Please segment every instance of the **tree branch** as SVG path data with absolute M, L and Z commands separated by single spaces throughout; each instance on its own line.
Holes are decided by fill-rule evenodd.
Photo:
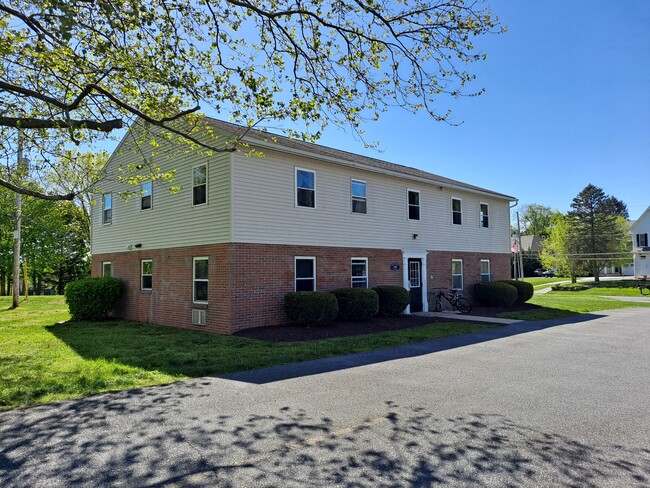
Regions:
M 123 127 L 123 123 L 122 119 L 116 119 L 103 122 L 88 120 L 78 120 L 72 119 L 64 120 L 50 119 L 52 120 L 43 119 L 15 117 L 0 117 L 0 126 L 12 127 L 22 129 L 85 129 L 99 131 L 108 133 L 115 129 L 119 129 Z
M 73 193 L 70 193 L 62 195 L 50 195 L 17 186 L 1 178 L 0 179 L 0 186 L 4 187 L 16 193 L 27 195 L 37 198 L 45 200 L 54 201 L 73 200 L 77 194 Z

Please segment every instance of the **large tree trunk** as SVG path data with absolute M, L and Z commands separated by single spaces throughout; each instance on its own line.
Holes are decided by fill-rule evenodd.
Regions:
M 594 262 L 593 267 L 594 282 L 599 282 L 600 280 L 599 272 L 600 272 L 599 264 L 596 262 Z

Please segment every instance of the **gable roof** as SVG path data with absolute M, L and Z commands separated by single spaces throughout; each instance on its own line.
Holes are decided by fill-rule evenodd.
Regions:
M 321 159 L 334 163 L 419 181 L 437 186 L 463 190 L 513 202 L 517 198 L 424 171 L 419 169 L 328 147 L 246 127 L 216 119 L 207 117 L 208 122 L 214 127 L 241 137 L 244 142 L 283 152 Z
M 650 218 L 650 205 L 641 215 L 638 219 L 632 222 L 631 226 L 631 230 L 633 233 L 638 224 L 642 223 L 643 222 L 648 218 Z

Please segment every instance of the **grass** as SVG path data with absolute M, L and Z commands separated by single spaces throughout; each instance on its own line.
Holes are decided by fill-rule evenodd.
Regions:
M 546 285 L 550 283 L 555 283 L 559 282 L 566 281 L 566 278 L 554 277 L 553 278 L 549 277 L 530 277 L 528 278 L 524 278 L 524 281 L 530 283 L 535 287 L 543 285 Z
M 646 307 L 650 307 L 650 303 L 645 303 L 625 302 L 614 299 L 604 298 L 587 293 L 593 291 L 591 290 L 576 292 L 566 292 L 556 291 L 541 295 L 534 295 L 528 302 L 545 308 L 535 310 L 514 312 L 506 312 L 498 315 L 498 317 L 525 320 L 545 320 L 559 318 L 605 310 L 611 310 L 623 308 Z
M 638 297 L 642 296 L 640 292 L 636 287 L 641 281 L 635 280 L 605 280 L 597 283 L 593 282 L 589 282 L 590 289 L 579 292 L 580 294 L 585 295 L 608 296 L 627 296 Z M 644 296 L 650 296 L 648 290 L 644 290 Z
M 167 383 L 194 377 L 248 370 L 305 360 L 378 349 L 489 329 L 495 326 L 460 323 L 440 323 L 404 330 L 307 342 L 279 343 L 181 330 L 153 325 L 122 321 L 93 322 L 67 322 L 69 315 L 62 297 L 40 297 L 31 297 L 15 310 L 9 310 L 9 297 L 0 297 L 0 410 L 105 392 Z

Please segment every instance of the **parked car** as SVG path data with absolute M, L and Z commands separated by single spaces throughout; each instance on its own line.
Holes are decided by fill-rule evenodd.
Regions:
M 543 271 L 541 276 L 546 277 L 555 277 L 555 271 L 553 270 L 546 270 L 544 271 Z

